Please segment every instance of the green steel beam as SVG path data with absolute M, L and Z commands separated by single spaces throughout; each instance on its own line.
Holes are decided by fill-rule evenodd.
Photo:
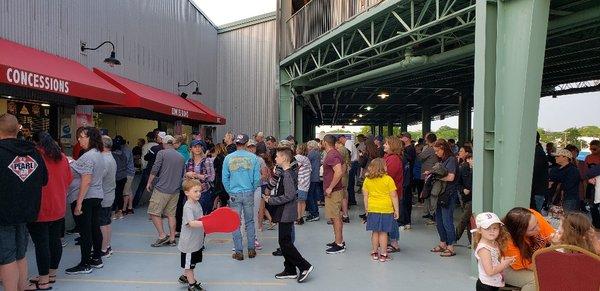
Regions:
M 298 142 L 302 142 L 304 139 L 304 132 L 303 127 L 305 126 L 304 121 L 305 123 L 303 116 L 303 106 L 300 104 L 296 104 L 294 105 L 295 109 L 295 116 L 294 120 L 295 126 L 295 130 L 293 134 L 296 139 Z
M 291 86 L 285 84 L 287 80 L 287 74 L 280 70 L 279 87 L 279 138 L 282 139 L 286 137 L 291 134 L 293 129 L 292 126 L 293 112 L 292 108 L 293 104 L 293 94 L 291 90 Z

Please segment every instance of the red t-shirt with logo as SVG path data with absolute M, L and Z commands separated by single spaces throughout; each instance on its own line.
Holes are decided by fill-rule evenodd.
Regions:
M 72 180 L 72 174 L 66 156 L 63 154 L 60 161 L 56 161 L 50 160 L 43 152 L 41 153 L 48 171 L 48 184 L 42 188 L 42 193 L 40 210 L 38 216 L 38 222 L 46 222 L 55 221 L 64 217 L 66 210 L 66 196 L 68 188 Z
M 335 149 L 331 149 L 326 155 L 323 162 L 323 189 L 325 190 L 330 187 L 334 176 L 334 172 L 333 167 L 339 164 L 342 165 L 343 163 L 343 158 L 341 154 Z M 340 179 L 337 184 L 333 187 L 333 191 L 338 191 L 343 189 L 342 179 Z

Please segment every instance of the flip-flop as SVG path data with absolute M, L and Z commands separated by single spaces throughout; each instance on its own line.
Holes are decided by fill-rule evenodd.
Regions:
M 393 253 L 400 252 L 400 248 L 395 247 L 391 245 L 388 245 L 387 248 L 387 252 L 389 253 Z
M 448 249 L 447 249 L 440 253 L 441 258 L 442 257 L 451 257 L 456 255 L 456 253 L 455 252 Z
M 447 249 L 445 248 L 444 248 L 438 245 L 439 246 L 437 246 L 434 248 L 430 250 L 430 252 L 439 253 L 441 253 L 445 251 Z
M 56 282 L 56 275 L 52 276 L 49 276 L 49 283 L 52 284 Z M 39 277 L 35 277 L 37 278 L 33 278 L 29 279 L 29 282 L 32 283 L 38 283 L 39 281 Z
M 44 284 L 40 284 L 37 282 L 35 283 L 31 283 L 25 288 L 29 288 L 34 287 L 34 289 L 23 289 L 26 291 L 43 290 L 52 290 L 53 288 L 54 287 L 50 286 L 51 283 Z M 46 288 L 40 288 L 40 285 L 50 285 Z

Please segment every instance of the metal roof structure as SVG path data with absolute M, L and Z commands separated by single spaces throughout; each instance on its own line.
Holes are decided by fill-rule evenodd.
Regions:
M 332 124 L 379 125 L 421 122 L 423 106 L 427 106 L 431 116 L 455 114 L 459 108 L 459 99 L 462 94 L 472 101 L 474 73 L 475 35 L 475 14 L 476 1 L 454 0 L 386 0 L 330 31 L 286 57 L 280 62 L 283 78 L 281 83 L 290 85 L 296 94 L 296 101 L 311 109 L 312 114 L 319 124 Z M 598 1 L 590 0 L 551 0 L 541 96 L 569 94 L 599 90 L 598 83 L 585 82 L 600 79 L 600 6 Z M 390 95 L 384 99 L 377 97 L 382 92 Z

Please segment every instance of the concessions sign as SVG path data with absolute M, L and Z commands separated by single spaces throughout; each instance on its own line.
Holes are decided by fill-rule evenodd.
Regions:
M 69 86 L 69 81 L 64 80 L 36 73 L 26 71 L 15 68 L 9 67 L 5 67 L 5 80 L 10 84 L 18 85 L 31 88 L 43 90 L 64 94 L 69 94 L 70 89 Z

